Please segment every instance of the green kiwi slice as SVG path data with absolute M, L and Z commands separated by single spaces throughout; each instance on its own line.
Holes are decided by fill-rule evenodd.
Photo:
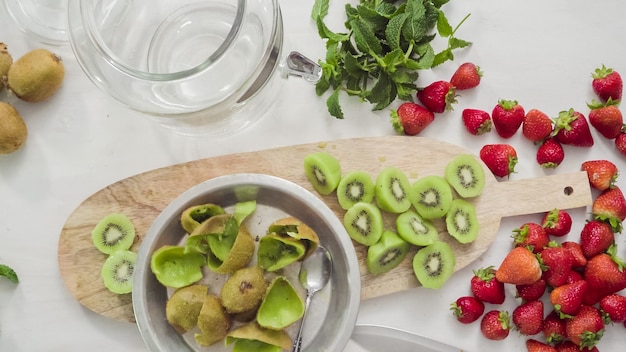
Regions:
M 386 167 L 380 171 L 376 179 L 375 186 L 375 197 L 378 207 L 382 210 L 392 213 L 401 213 L 409 209 L 411 205 L 408 194 L 411 187 L 408 179 L 405 173 L 396 167 Z
M 410 194 L 411 202 L 419 214 L 426 219 L 434 219 L 444 217 L 451 205 L 453 198 L 452 188 L 443 177 L 435 175 L 429 175 L 420 178 L 412 184 Z
M 108 257 L 104 263 L 101 270 L 101 274 L 105 287 L 112 292 L 118 294 L 124 294 L 132 292 L 133 280 L 133 272 L 137 257 L 137 254 L 128 250 L 119 250 Z
M 166 301 L 166 318 L 169 324 L 178 332 L 183 334 L 197 326 L 197 320 L 203 305 L 206 296 L 208 292 L 208 287 L 200 284 L 189 285 L 175 290 L 171 297 Z
M 407 254 L 409 249 L 409 243 L 404 240 L 394 232 L 387 230 L 385 230 L 382 235 L 380 241 L 368 248 L 366 264 L 370 273 L 377 275 L 387 272 L 396 267 L 403 261 Z
M 450 246 L 446 243 L 442 241 L 437 241 L 418 250 L 413 259 L 413 270 L 418 280 L 423 287 L 433 289 L 437 289 L 444 285 L 447 280 L 453 275 L 456 262 L 455 256 Z
M 194 337 L 197 343 L 201 346 L 209 346 L 225 338 L 231 326 L 231 319 L 224 309 L 221 302 L 220 298 L 214 295 L 206 295 L 200 312 L 198 316 L 197 325 L 200 331 L 199 333 L 195 333 Z
M 288 333 L 284 330 L 274 330 L 261 327 L 255 320 L 236 328 L 229 332 L 225 340 L 226 346 L 233 344 L 233 352 L 248 352 L 252 351 L 265 352 L 280 352 L 283 350 L 290 350 L 292 345 L 291 339 Z
M 299 260 L 305 256 L 306 250 L 304 243 L 290 236 L 282 236 L 276 233 L 270 233 L 260 239 L 257 254 L 257 261 L 260 267 L 268 271 L 276 271 L 285 267 Z
M 448 212 L 446 215 L 446 226 L 449 234 L 461 243 L 471 243 L 476 239 L 479 231 L 479 226 L 474 205 L 462 199 L 454 199 Z
M 206 263 L 206 258 L 203 254 L 196 252 L 185 252 L 185 247 L 179 246 L 165 245 L 156 250 L 152 255 L 151 260 L 151 270 L 155 275 L 158 281 L 165 286 L 174 288 L 178 288 L 190 285 L 195 283 L 203 278 L 202 268 Z
M 322 195 L 329 195 L 336 189 L 340 181 L 342 173 L 340 163 L 335 157 L 328 153 L 324 152 L 314 152 L 304 157 L 304 166 L 305 174 L 315 190 Z
M 438 232 L 431 220 L 425 219 L 418 214 L 416 210 L 410 209 L 396 217 L 396 229 L 400 237 L 410 243 L 419 246 L 425 246 L 431 244 L 438 239 Z
M 182 226 L 184 230 L 191 234 L 202 223 L 209 219 L 211 217 L 216 215 L 225 214 L 225 212 L 222 207 L 215 204 L 207 203 L 209 204 L 204 204 L 192 206 L 187 208 L 182 212 L 180 220 Z
M 363 245 L 368 246 L 375 244 L 380 238 L 383 232 L 384 227 L 382 214 L 379 208 L 375 204 L 364 202 L 358 202 L 347 210 L 345 214 L 344 213 L 343 223 L 346 230 L 351 239 Z
M 304 303 L 287 278 L 283 276 L 277 276 L 271 282 L 257 312 L 257 321 L 260 326 L 270 329 L 277 330 L 283 329 L 297 321 L 304 315 Z
M 252 266 L 237 270 L 229 277 L 221 288 L 220 295 L 224 307 L 229 314 L 237 314 L 246 312 L 256 310 L 260 304 L 266 292 L 268 284 L 264 277 L 263 270 L 258 266 Z
M 356 170 L 347 173 L 341 178 L 336 191 L 338 202 L 343 209 L 346 210 L 356 203 L 359 202 L 373 202 L 375 191 L 375 185 L 373 180 L 369 173 L 360 170 Z
M 447 181 L 462 198 L 470 198 L 475 197 L 481 194 L 485 186 L 485 174 L 482 166 L 475 157 L 469 154 L 462 154 L 457 156 L 446 165 L 445 174 L 445 178 Z
M 135 228 L 130 219 L 123 214 L 119 213 L 111 213 L 102 218 L 94 228 L 91 233 L 93 242 L 96 248 L 101 252 L 109 255 L 117 251 L 129 249 L 133 244 L 135 237 Z

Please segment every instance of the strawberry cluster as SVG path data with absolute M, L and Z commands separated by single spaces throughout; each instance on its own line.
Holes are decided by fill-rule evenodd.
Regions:
M 581 169 L 586 171 L 591 187 L 597 190 L 598 194 L 591 207 L 591 216 L 580 231 L 577 239 L 572 238 L 572 218 L 566 210 L 556 209 L 544 214 L 540 223 L 529 222 L 512 231 L 512 247 L 498 267 L 491 266 L 475 270 L 470 282 L 471 295 L 461 297 L 451 304 L 451 310 L 459 322 L 467 324 L 480 320 L 480 328 L 485 339 L 502 340 L 509 336 L 511 329 L 526 337 L 527 351 L 598 351 L 596 345 L 604 335 L 608 324 L 620 324 L 626 328 L 626 296 L 621 291 L 626 289 L 626 263 L 617 254 L 616 235 L 622 231 L 626 215 L 626 200 L 623 193 L 615 183 L 618 173 L 617 167 L 608 160 L 593 160 L 582 163 Z M 500 305 L 506 300 L 505 285 L 513 285 L 520 303 L 510 312 L 501 308 L 487 309 L 487 305 Z

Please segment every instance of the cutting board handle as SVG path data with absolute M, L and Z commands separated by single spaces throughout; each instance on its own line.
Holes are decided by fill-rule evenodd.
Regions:
M 498 182 L 488 190 L 500 195 L 491 199 L 497 200 L 490 205 L 498 208 L 494 210 L 504 217 L 546 212 L 555 208 L 562 209 L 568 209 L 586 206 L 592 203 L 591 190 L 586 172 L 582 171 L 574 173 L 559 174 L 534 178 Z

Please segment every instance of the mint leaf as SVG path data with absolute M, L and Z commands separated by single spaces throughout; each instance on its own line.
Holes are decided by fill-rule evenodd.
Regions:
M 3 264 L 0 264 L 0 277 L 4 277 L 6 278 L 10 281 L 16 284 L 19 282 L 18 276 L 14 270 L 8 266 Z
M 437 24 L 437 30 L 439 35 L 443 37 L 449 37 L 454 34 L 453 33 L 453 29 L 444 13 L 441 10 L 438 15 Z
M 395 86 L 393 85 L 389 76 L 385 73 L 381 73 L 377 81 L 372 89 L 367 96 L 367 100 L 371 103 L 375 104 L 374 110 L 379 110 L 383 109 L 389 105 L 395 99 L 397 95 Z
M 329 7 L 329 0 L 315 0 L 311 13 L 311 18 L 314 20 L 322 19 L 325 18 L 328 13 Z
M 455 37 L 451 37 L 449 41 L 449 46 L 451 49 L 455 49 L 467 47 L 467 46 L 471 45 L 471 42 L 466 41 Z
M 331 116 L 333 116 L 339 119 L 343 119 L 344 117 L 343 112 L 340 106 L 339 101 L 339 89 L 335 89 L 334 91 L 329 97 L 326 102 L 328 110 Z
M 438 8 L 440 8 L 445 4 L 449 2 L 449 0 L 432 0 L 433 5 L 437 7 Z
M 407 19 L 402 28 L 402 33 L 405 40 L 417 42 L 425 35 L 428 30 L 426 27 L 425 17 L 426 9 L 424 6 L 422 1 L 418 0 L 407 0 L 405 13 L 408 15 Z
M 385 37 L 389 46 L 392 50 L 401 49 L 400 45 L 401 41 L 402 28 L 408 17 L 408 14 L 404 13 L 397 15 L 390 19 L 387 26 L 385 30 Z
M 355 42 L 358 50 L 364 53 L 370 53 L 379 54 L 382 52 L 382 48 L 381 44 L 379 40 L 376 36 L 372 28 L 359 18 L 357 18 L 350 21 L 350 25 L 353 31 Z

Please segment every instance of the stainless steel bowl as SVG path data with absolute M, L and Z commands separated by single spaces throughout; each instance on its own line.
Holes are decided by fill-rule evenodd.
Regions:
M 358 261 L 352 244 L 340 220 L 320 199 L 302 187 L 284 179 L 262 174 L 234 174 L 211 179 L 191 188 L 172 201 L 153 222 L 140 247 L 135 271 L 132 298 L 134 311 L 138 327 L 145 342 L 150 351 L 218 351 L 227 350 L 222 342 L 204 349 L 197 346 L 189 336 L 179 335 L 165 319 L 165 305 L 170 291 L 158 282 L 150 269 L 150 260 L 152 253 L 163 245 L 180 244 L 185 234 L 180 223 L 180 216 L 183 210 L 192 205 L 211 203 L 219 204 L 227 209 L 239 201 L 257 199 L 257 211 L 247 220 L 253 235 L 264 235 L 263 229 L 277 218 L 288 215 L 298 218 L 313 228 L 320 237 L 320 242 L 330 251 L 333 262 L 333 274 L 328 286 L 316 295 L 305 324 L 304 351 L 341 351 L 350 338 L 355 324 L 360 303 L 360 277 Z M 296 277 L 298 267 L 285 275 Z M 301 286 L 294 277 L 294 286 Z M 296 331 L 289 331 L 293 338 Z

